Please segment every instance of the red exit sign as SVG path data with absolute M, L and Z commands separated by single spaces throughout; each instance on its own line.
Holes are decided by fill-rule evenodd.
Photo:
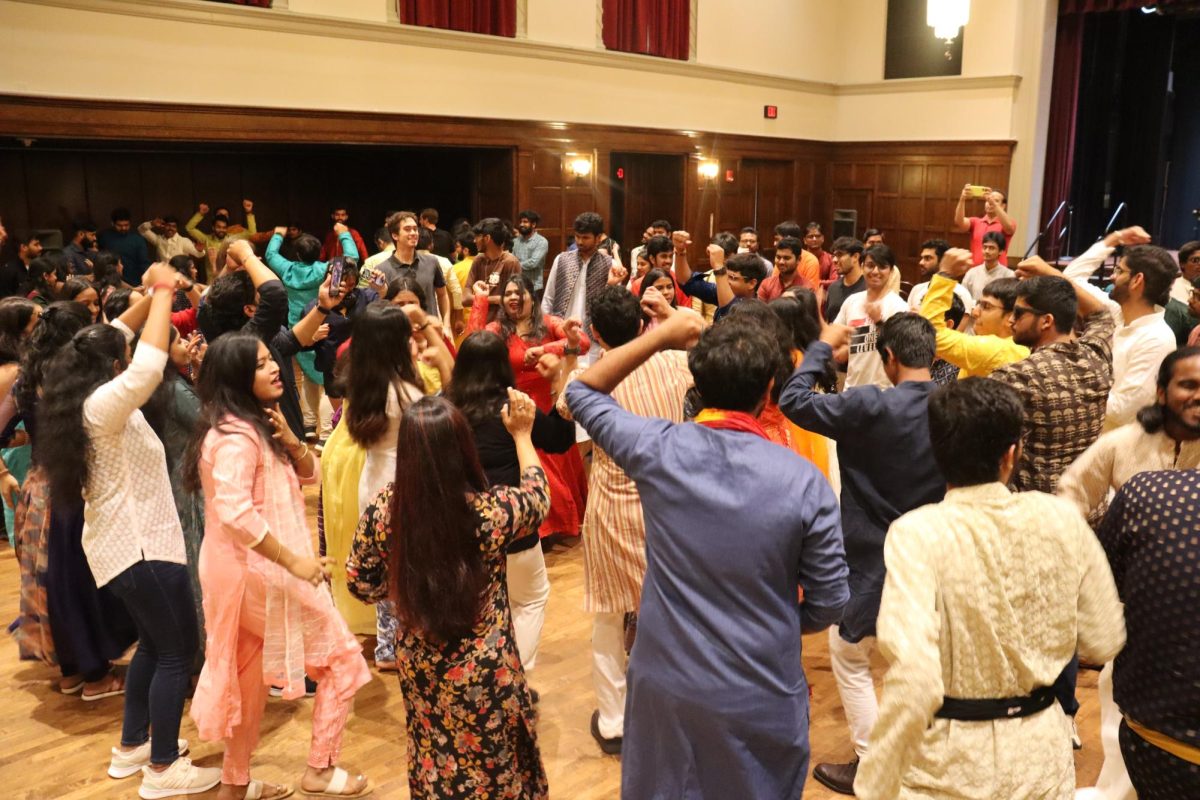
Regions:
M 764 118 L 769 119 L 777 119 L 778 115 L 778 107 L 774 105 L 764 105 Z

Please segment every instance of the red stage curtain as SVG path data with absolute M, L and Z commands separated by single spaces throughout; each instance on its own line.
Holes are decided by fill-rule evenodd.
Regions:
M 690 41 L 690 0 L 603 0 L 603 41 L 606 49 L 683 60 L 689 59 Z
M 403 24 L 438 28 L 513 38 L 516 34 L 516 0 L 400 0 L 400 19 Z
M 1038 228 L 1043 230 L 1059 204 L 1069 198 L 1072 176 L 1084 24 L 1085 17 L 1082 13 L 1059 17 L 1056 36 L 1043 192 L 1041 204 L 1041 223 Z M 1059 217 L 1055 228 L 1039 243 L 1042 255 L 1058 257 L 1061 249 L 1055 246 L 1058 235 L 1067 219 L 1065 211 Z

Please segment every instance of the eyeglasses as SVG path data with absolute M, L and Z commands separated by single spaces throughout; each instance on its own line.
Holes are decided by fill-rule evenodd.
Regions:
M 1003 310 L 1003 306 L 1000 304 L 994 303 L 985 299 L 982 299 L 976 302 L 976 306 L 979 307 L 982 311 L 999 310 Z
M 862 266 L 863 272 L 878 271 L 882 272 L 891 269 L 891 265 L 882 265 L 871 262 Z
M 1014 306 L 1012 319 L 1015 322 L 1021 319 L 1026 313 L 1031 313 L 1037 316 L 1047 315 L 1049 312 L 1041 311 L 1032 307 L 1028 307 Z

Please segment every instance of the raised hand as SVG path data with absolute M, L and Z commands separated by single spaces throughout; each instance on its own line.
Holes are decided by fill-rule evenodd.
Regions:
M 672 243 L 675 251 L 680 252 L 685 251 L 687 247 L 691 245 L 692 241 L 688 232 L 681 230 L 676 230 L 671 234 Z
M 273 230 L 274 235 L 286 236 L 287 228 L 286 226 L 276 226 Z
M 242 199 L 242 205 L 244 213 L 248 215 L 253 213 L 254 203 L 249 199 Z
M 288 450 L 300 446 L 299 441 L 288 425 L 277 404 L 275 406 L 265 409 L 269 421 L 274 429 L 273 438 L 277 440 Z
M 544 353 L 537 361 L 534 366 L 540 375 L 552 384 L 553 384 L 562 365 L 562 359 L 551 353 Z
M 823 324 L 821 330 L 819 339 L 830 346 L 835 352 L 849 345 L 853 331 L 851 327 L 843 325 L 831 324 Z
M 573 317 L 566 319 L 563 325 L 563 330 L 567 343 L 568 347 L 577 348 L 579 345 L 582 329 L 581 321 L 578 318 Z
M 1049 264 L 1040 257 L 1035 255 L 1021 261 L 1017 266 L 1016 271 L 1018 278 L 1023 279 L 1039 276 L 1057 276 L 1061 277 L 1061 273 L 1055 268 Z
M 254 252 L 252 244 L 248 240 L 242 239 L 231 243 L 226 252 L 226 263 L 228 267 L 231 263 L 234 268 L 241 268 L 249 259 L 254 257 Z
M 950 248 L 943 256 L 939 265 L 940 272 L 960 281 L 972 265 L 972 255 L 970 251 L 962 248 Z
M 202 202 L 198 204 L 197 210 L 202 216 L 207 216 L 210 210 L 208 204 Z
M 536 406 L 529 396 L 513 388 L 508 389 L 509 402 L 504 405 L 501 410 L 501 421 L 512 437 L 530 436 L 536 415 Z
M 645 291 L 640 302 L 643 312 L 652 318 L 661 321 L 672 315 L 675 310 L 664 295 L 654 286 L 649 286 Z
M 333 225 L 333 231 L 337 234 L 345 233 L 349 230 L 347 226 L 342 223 L 338 222 Z
M 664 349 L 690 349 L 698 340 L 705 327 L 704 318 L 689 309 L 682 309 L 668 317 L 655 329 L 654 333 L 663 339 Z
M 472 291 L 475 296 L 487 296 L 490 292 L 490 285 L 485 281 L 480 280 L 472 284 Z
M 725 252 L 722 246 L 715 244 L 709 244 L 706 248 L 706 253 L 708 257 L 710 265 L 713 269 L 718 269 L 724 265 L 725 261 Z
M 147 288 L 151 288 L 159 284 L 165 284 L 176 285 L 176 278 L 179 274 L 169 264 L 158 262 L 151 265 L 146 271 L 143 276 L 143 287 Z
M 614 262 L 610 269 L 607 281 L 607 285 L 611 286 L 624 284 L 628 277 L 628 271 L 624 266 Z

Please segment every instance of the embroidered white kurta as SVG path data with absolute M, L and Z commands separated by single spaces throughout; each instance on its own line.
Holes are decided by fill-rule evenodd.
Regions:
M 1122 608 L 1104 551 L 1079 512 L 1065 500 L 1038 492 L 1012 493 L 999 482 L 949 490 L 943 502 L 914 510 L 892 523 L 885 545 L 887 575 L 877 627 L 879 648 L 890 664 L 870 748 L 860 765 L 854 787 L 858 798 L 1072 798 L 1075 784 L 1069 721 L 1058 704 L 1025 718 L 969 722 L 934 718 L 944 698 L 993 699 L 1023 696 L 1053 683 L 1076 651 L 1091 663 L 1102 663 L 1117 654 L 1126 639 Z

